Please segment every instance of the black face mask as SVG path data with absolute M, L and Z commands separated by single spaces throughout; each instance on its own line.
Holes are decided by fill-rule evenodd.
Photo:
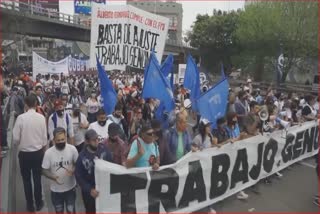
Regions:
M 62 142 L 64 143 L 56 143 L 55 146 L 57 150 L 63 150 L 65 148 L 66 144 L 66 142 Z
M 93 152 L 97 151 L 98 148 L 97 147 L 90 144 L 88 144 L 89 148 L 93 151 L 95 151 Z
M 78 117 L 80 115 L 80 111 L 74 111 L 73 115 L 74 113 L 74 116 Z
M 98 121 L 99 125 L 101 126 L 105 126 L 105 125 L 107 121 L 106 120 L 104 121 Z
M 237 123 L 237 121 L 232 121 L 231 123 L 232 125 L 236 125 Z
M 59 117 L 62 117 L 64 113 L 64 110 L 59 110 L 57 111 L 56 112 Z
M 120 117 L 121 119 L 121 115 L 114 114 L 114 117 L 119 119 Z

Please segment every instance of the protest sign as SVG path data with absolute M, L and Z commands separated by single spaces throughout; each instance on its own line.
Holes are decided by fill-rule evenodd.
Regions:
M 190 153 L 174 164 L 162 167 L 158 171 L 153 171 L 149 168 L 141 168 L 127 169 L 121 166 L 110 163 L 100 160 L 95 160 L 95 168 L 96 188 L 99 192 L 99 196 L 96 200 L 97 213 L 119 213 L 127 212 L 150 213 L 168 212 L 179 213 L 191 212 L 196 211 L 228 197 L 255 184 L 260 180 L 269 176 L 285 168 L 294 163 L 317 154 L 318 150 L 318 140 L 319 134 L 317 122 L 313 121 L 305 123 L 301 126 L 290 127 L 287 134 L 285 131 L 277 131 L 271 134 L 266 134 L 253 137 L 232 144 L 230 143 L 225 145 L 220 148 L 211 148 L 200 152 Z
M 38 74 L 56 74 L 60 75 L 62 73 L 66 75 L 68 75 L 68 58 L 63 59 L 57 62 L 47 61 L 49 60 L 45 59 L 39 55 L 34 52 L 33 53 L 32 63 L 33 65 L 33 78 L 35 79 Z
M 149 59 L 150 54 L 153 50 L 159 62 L 161 62 L 168 30 L 169 19 L 141 10 L 130 5 L 109 5 L 105 6 L 100 4 L 93 4 L 92 11 L 91 36 L 90 50 L 91 66 L 96 67 L 96 57 L 98 57 L 99 62 L 108 70 L 125 70 L 126 66 L 128 66 L 140 69 L 144 69 Z
M 38 74 L 56 74 L 60 75 L 62 73 L 65 75 L 78 75 L 83 74 L 89 72 L 90 67 L 89 66 L 89 60 L 81 60 L 73 58 L 69 56 L 57 62 L 53 62 L 46 59 L 45 59 L 39 55 L 37 53 L 33 52 L 33 60 L 32 58 L 33 66 L 33 78 L 35 79 Z

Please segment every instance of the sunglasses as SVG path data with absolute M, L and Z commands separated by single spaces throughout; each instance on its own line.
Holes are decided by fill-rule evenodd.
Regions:
M 144 133 L 149 136 L 151 137 L 156 135 L 155 134 L 154 132 L 153 132 L 149 133 Z

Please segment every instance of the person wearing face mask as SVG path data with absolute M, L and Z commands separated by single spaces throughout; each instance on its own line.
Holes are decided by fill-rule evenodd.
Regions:
M 109 138 L 107 139 L 103 142 L 111 153 L 112 155 L 112 159 L 114 163 L 125 166 L 127 150 L 126 144 L 122 141 L 120 137 L 119 138 L 120 129 L 119 125 L 115 124 L 116 123 L 111 123 L 108 128 L 108 130 Z
M 106 139 L 109 137 L 108 132 L 108 126 L 113 122 L 109 120 L 107 120 L 106 112 L 102 109 L 99 109 L 98 113 L 97 111 L 97 121 L 93 123 L 90 124 L 88 129 L 92 129 L 96 131 L 99 137 L 99 143 L 101 143 Z
M 54 139 L 54 146 L 50 148 L 45 152 L 44 157 L 42 163 L 42 174 L 46 177 L 52 180 L 50 187 L 51 193 L 51 197 L 52 203 L 56 213 L 63 213 L 65 208 L 68 213 L 75 213 L 76 185 L 75 175 L 74 174 L 75 164 L 78 158 L 78 153 L 76 148 L 72 145 L 66 143 L 66 132 L 64 128 L 58 127 L 53 131 Z
M 218 145 L 218 147 L 219 147 L 224 144 L 230 142 L 229 138 L 228 133 L 225 127 L 227 126 L 227 122 L 225 117 L 223 117 L 217 120 L 217 128 L 212 130 L 213 140 L 213 144 Z
M 235 142 L 241 140 L 243 134 L 244 136 L 245 134 L 240 132 L 239 124 L 238 123 L 237 114 L 235 113 L 228 113 L 227 116 L 227 126 L 225 128 L 227 131 L 229 139 L 230 137 L 230 142 L 234 143 Z
M 77 88 L 73 88 L 72 91 L 72 93 L 69 99 L 68 103 L 73 104 L 71 105 L 76 104 L 82 104 L 83 102 L 80 95 L 79 96 L 79 92 Z
M 25 98 L 25 102 L 27 110 L 27 112 L 20 115 L 17 119 L 14 126 L 12 135 L 13 137 L 13 143 L 18 144 L 19 155 L 18 153 L 19 160 L 20 170 L 23 182 L 25 196 L 27 204 L 27 212 L 35 212 L 34 199 L 37 211 L 41 210 L 44 204 L 42 198 L 41 171 L 41 165 L 43 158 L 44 150 L 47 145 L 47 136 L 46 121 L 44 116 L 40 114 L 36 113 L 35 109 L 37 104 L 37 99 L 35 95 L 31 94 Z M 33 180 L 33 188 L 32 186 L 31 177 L 31 173 Z
M 77 149 L 80 154 L 84 144 L 84 134 L 86 130 L 89 126 L 89 123 L 86 117 L 80 110 L 80 105 L 76 104 L 74 105 L 73 106 L 73 111 L 71 116 L 74 129 L 74 134 L 75 146 Z
M 128 133 L 128 125 L 123 115 L 123 107 L 121 103 L 117 103 L 115 107 L 115 108 L 114 112 L 110 115 L 108 116 L 108 120 L 109 120 L 114 123 L 115 123 L 120 126 L 121 130 L 120 131 L 120 137 L 123 141 L 127 141 L 127 134 L 125 133 Z
M 317 112 L 314 108 L 315 102 L 316 104 L 316 98 L 311 95 L 307 95 L 305 98 L 306 103 L 303 108 L 301 114 L 302 114 L 302 118 L 306 121 L 311 121 L 317 119 Z
M 65 111 L 63 103 L 60 99 L 58 100 L 56 100 L 54 104 L 55 108 L 55 112 L 49 117 L 48 122 L 48 129 L 49 139 L 52 144 L 53 138 L 53 132 L 55 128 L 60 127 L 64 128 L 65 129 L 67 133 L 67 137 L 68 141 L 67 142 L 73 145 L 74 145 L 74 133 L 73 124 L 71 118 L 71 116 L 66 112 Z
M 76 163 L 75 174 L 77 182 L 81 189 L 83 202 L 85 207 L 86 213 L 91 213 L 91 214 L 96 212 L 95 201 L 96 198 L 99 197 L 99 193 L 96 189 L 95 185 L 94 162 L 95 159 L 101 159 L 112 163 L 112 156 L 105 144 L 99 143 L 99 137 L 96 131 L 89 129 L 85 134 L 85 145 L 78 158 Z
M 88 112 L 88 119 L 89 123 L 97 122 L 95 121 L 97 120 L 96 117 L 97 113 L 100 107 L 100 105 L 97 98 L 96 91 L 94 90 L 91 95 L 87 100 L 86 105 Z
M 246 116 L 248 113 L 249 109 L 249 105 L 247 101 L 247 93 L 244 91 L 240 91 L 238 94 L 238 100 L 236 100 L 235 104 L 235 108 L 237 115 L 239 119 L 239 123 L 241 127 L 242 125 L 242 118 Z

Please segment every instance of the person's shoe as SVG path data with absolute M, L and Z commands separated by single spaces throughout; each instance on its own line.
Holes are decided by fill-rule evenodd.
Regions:
M 315 199 L 314 198 L 313 203 L 319 207 L 320 207 L 319 200 L 320 199 Z
M 36 211 L 40 211 L 44 206 L 44 204 L 43 200 L 38 204 L 36 206 Z
M 212 208 L 210 208 L 209 213 L 210 214 L 216 214 L 217 212 Z
M 251 191 L 255 193 L 256 194 L 260 194 L 260 191 L 257 185 L 255 185 L 251 187 Z
M 1 150 L 4 151 L 8 151 L 9 149 L 9 147 L 8 146 L 5 146 L 1 147 Z
M 31 213 L 35 212 L 35 209 L 33 205 L 31 206 L 27 205 L 27 211 L 29 212 L 33 212 Z
M 272 183 L 270 179 L 269 178 L 265 178 L 264 181 L 265 184 L 271 184 Z
M 244 191 L 240 191 L 237 196 L 237 199 L 241 200 L 245 200 L 248 199 L 249 195 L 247 195 Z
M 283 176 L 280 172 L 276 172 L 275 175 L 279 178 L 283 177 Z
M 0 154 L 0 158 L 3 158 L 7 156 L 7 151 L 1 151 Z

